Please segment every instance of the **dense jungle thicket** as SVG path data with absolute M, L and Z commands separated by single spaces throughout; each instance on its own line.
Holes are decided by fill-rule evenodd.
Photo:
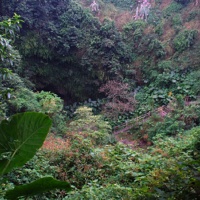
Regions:
M 181 200 L 200 200 L 200 14 L 200 2 L 196 0 L 149 0 L 150 8 L 147 19 L 137 19 L 137 8 L 144 0 L 96 0 L 99 10 L 95 11 L 91 9 L 92 0 L 0 0 L 0 144 L 0 199 L 34 199 L 43 200 L 47 199 L 94 200 L 148 200 L 152 199 Z M 28 186 L 25 193 L 20 194 L 18 186 L 29 184 L 41 178 L 46 181 L 50 176 L 61 182 L 55 182 L 60 189 L 39 194 L 40 189 L 35 187 L 30 194 Z M 36 146 L 31 159 L 25 158 L 27 153 L 19 153 L 21 140 L 26 143 L 25 135 L 29 132 L 34 135 L 43 134 L 39 146 L 35 145 L 40 138 L 32 139 L 30 146 Z M 52 126 L 47 136 L 39 128 L 43 119 L 46 133 L 50 124 L 49 117 L 52 121 Z M 18 188 L 18 195 L 15 189 L 12 198 L 7 194 L 14 188 Z M 47 190 L 54 188 L 45 183 L 42 188 Z M 27 113 L 32 111 L 47 114 L 40 116 L 36 114 Z M 6 163 L 13 162 L 13 170 Z M 15 164 L 18 155 L 20 165 Z M 68 182 L 73 190 L 69 192 Z M 15 138 L 15 132 L 21 137 Z M 22 160 L 27 160 L 25 166 Z

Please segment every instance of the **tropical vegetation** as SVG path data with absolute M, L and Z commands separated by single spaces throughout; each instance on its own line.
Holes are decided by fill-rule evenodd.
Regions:
M 200 200 L 200 41 L 199 10 L 200 2 L 196 0 L 154 0 L 148 1 L 150 6 L 148 15 L 144 17 L 139 15 L 142 1 L 130 0 L 99 0 L 93 2 L 89 0 L 32 0 L 10 1 L 0 0 L 0 199 L 31 199 L 45 200 L 49 199 L 76 200 L 148 200 L 152 199 L 181 200 Z M 98 3 L 98 12 L 91 9 L 91 3 Z

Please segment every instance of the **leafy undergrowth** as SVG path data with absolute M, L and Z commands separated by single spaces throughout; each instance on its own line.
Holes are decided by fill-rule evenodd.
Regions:
M 113 139 L 109 134 L 111 126 L 102 119 L 101 115 L 92 115 L 91 108 L 81 107 L 76 111 L 76 119 L 69 124 L 68 130 L 65 136 L 61 137 L 51 134 L 46 140 L 37 155 L 22 168 L 6 175 L 8 182 L 2 186 L 4 190 L 11 188 L 15 185 L 19 185 L 23 183 L 29 183 L 40 177 L 52 175 L 56 179 L 69 182 L 74 188 L 72 192 L 67 195 L 64 191 L 49 192 L 41 196 L 36 196 L 32 199 L 68 199 L 72 200 L 77 199 L 93 200 L 100 199 L 122 199 L 178 199 L 198 199 L 200 196 L 200 153 L 199 144 L 200 138 L 200 126 L 192 127 L 199 119 L 199 109 L 198 105 L 192 105 L 185 108 L 181 106 L 172 112 L 174 113 L 164 119 L 154 116 L 145 122 L 140 128 L 140 133 L 145 133 L 142 138 L 151 139 L 151 146 L 139 146 L 138 143 L 127 144 L 117 143 Z M 175 123 L 177 121 L 184 123 Z M 188 128 L 190 130 L 184 131 Z
M 131 136 L 140 139 L 131 143 L 126 136 L 126 144 L 117 143 L 111 133 L 111 127 L 108 122 L 104 121 L 101 115 L 94 115 L 91 108 L 85 106 L 77 108 L 75 118 L 68 125 L 68 129 L 65 135 L 61 137 L 51 134 L 47 138 L 39 152 L 26 164 L 22 167 L 4 175 L 0 192 L 2 194 L 13 187 L 31 183 L 40 178 L 51 176 L 58 180 L 70 182 L 74 190 L 68 194 L 64 190 L 59 190 L 52 192 L 48 192 L 42 195 L 31 198 L 43 200 L 48 199 L 86 199 L 84 200 L 97 199 L 153 199 L 199 199 L 200 179 L 200 151 L 199 147 L 200 135 L 199 119 L 200 113 L 199 106 L 197 101 L 190 103 L 186 107 L 181 100 L 170 105 L 172 112 L 168 113 L 164 118 L 158 118 L 161 116 L 153 116 L 139 124 L 139 128 L 135 125 Z M 151 141 L 151 145 L 139 144 L 144 139 Z
M 24 167 L 8 175 L 10 182 L 3 186 L 8 187 L 11 183 L 17 185 L 23 182 L 28 182 L 44 175 L 50 174 L 59 179 L 69 181 L 75 189 L 67 196 L 64 191 L 60 191 L 49 193 L 39 197 L 35 196 L 34 199 L 44 199 L 48 198 L 65 199 L 88 199 L 152 199 L 198 199 L 200 195 L 199 191 L 200 187 L 199 176 L 200 178 L 199 152 L 200 126 L 182 134 L 178 134 L 174 137 L 163 136 L 158 134 L 154 139 L 154 145 L 146 149 L 132 149 L 122 144 L 109 145 L 94 145 L 94 139 L 88 136 L 81 134 L 69 134 L 67 139 L 59 139 L 54 136 L 49 137 L 47 141 L 51 144 L 55 141 L 59 141 L 59 150 L 55 145 L 53 149 L 46 143 L 37 155 Z M 30 179 L 25 179 L 28 174 Z
M 199 107 L 196 101 L 189 105 L 185 106 L 175 103 L 171 107 L 171 112 L 163 118 L 154 115 L 144 122 L 139 125 L 138 132 L 140 135 L 139 139 L 133 140 L 131 138 L 138 138 L 136 125 L 132 131 L 132 134 L 125 134 L 125 140 L 120 140 L 122 143 L 112 143 L 107 137 L 107 142 L 103 140 L 96 141 L 98 137 L 94 137 L 90 128 L 86 130 L 80 127 L 88 126 L 93 118 L 91 112 L 88 122 L 83 124 L 80 119 L 78 129 L 84 130 L 81 132 L 67 133 L 67 139 L 61 139 L 71 145 L 66 150 L 60 146 L 61 151 L 57 149 L 51 150 L 44 146 L 43 148 L 50 163 L 58 168 L 56 175 L 59 179 L 69 181 L 74 187 L 74 191 L 62 198 L 67 199 L 147 199 L 198 199 L 200 195 L 199 191 L 200 187 L 199 176 L 200 178 L 200 158 L 199 151 L 200 127 L 191 128 L 199 123 Z M 95 126 L 97 132 L 102 130 L 93 124 L 93 130 Z M 187 128 L 192 130 L 185 131 Z M 59 144 L 65 144 L 64 141 Z M 98 120 L 95 120 L 98 125 Z
M 91 48 L 82 48 L 79 52 L 89 49 L 88 53 L 100 67 L 99 60 L 103 54 L 106 61 L 115 61 L 114 55 L 117 51 L 117 58 L 123 62 L 114 62 L 105 66 L 113 66 L 117 67 L 124 63 L 127 69 L 114 72 L 119 73 L 117 78 L 121 78 L 128 82 L 132 92 L 137 86 L 141 87 L 136 93 L 137 106 L 133 114 L 139 116 L 162 105 L 172 104 L 172 111 L 164 117 L 157 115 L 152 115 L 148 120 L 134 124 L 130 134 L 124 133 L 121 143 L 117 143 L 111 132 L 111 125 L 100 115 L 93 115 L 91 109 L 86 107 L 79 108 L 76 112 L 77 116 L 69 121 L 67 129 L 64 117 L 58 116 L 57 109 L 48 114 L 53 116 L 56 124 L 61 121 L 60 132 L 65 134 L 60 137 L 53 135 L 49 135 L 42 148 L 33 159 L 22 168 L 6 175 L 8 181 L 0 188 L 0 193 L 17 185 L 29 183 L 41 177 L 51 175 L 57 179 L 70 182 L 74 189 L 68 196 L 64 191 L 49 192 L 41 196 L 36 196 L 32 199 L 69 199 L 73 200 L 80 199 L 92 200 L 117 199 L 121 200 L 142 199 L 175 199 L 180 200 L 200 198 L 200 157 L 199 153 L 200 139 L 200 113 L 199 106 L 193 105 L 185 107 L 183 101 L 186 96 L 194 100 L 200 94 L 199 85 L 200 76 L 199 65 L 200 61 L 199 36 L 200 32 L 198 7 L 194 7 L 192 2 L 185 6 L 174 1 L 158 0 L 153 3 L 152 11 L 147 22 L 141 20 L 133 21 L 131 12 L 125 10 L 121 11 L 111 4 L 105 6 L 101 1 L 102 9 L 99 15 L 93 14 L 102 23 L 107 16 L 108 21 L 100 25 L 95 21 L 98 25 L 92 37 Z M 25 105 L 19 105 L 19 96 L 15 101 L 9 101 L 21 109 L 27 109 L 32 105 L 31 100 Z M 51 101 L 51 107 L 47 102 L 38 110 L 46 112 L 50 109 L 55 102 Z M 119 116 L 116 123 L 124 122 L 128 117 Z M 59 99 L 55 96 L 44 94 L 51 99 Z M 102 69 L 96 74 L 100 77 L 102 73 L 106 69 Z M 90 2 L 85 1 L 84 6 L 88 7 Z M 77 6 L 74 13 L 80 13 Z M 83 33 L 82 29 L 78 29 L 77 33 Z M 109 20 L 114 20 L 116 24 L 110 22 Z M 86 74 L 82 75 L 76 79 L 78 80 Z M 69 80 L 73 82 L 73 75 Z M 99 28 L 101 34 L 97 35 Z M 80 68 L 74 68 L 76 72 Z M 58 128 L 54 131 L 59 133 Z M 103 49 L 98 53 L 99 48 Z M 105 38 L 101 36 L 105 33 Z M 127 61 L 123 58 L 127 56 Z M 78 86 L 83 85 L 78 82 Z M 77 86 L 72 84 L 73 88 Z M 44 95 L 40 98 L 44 99 Z

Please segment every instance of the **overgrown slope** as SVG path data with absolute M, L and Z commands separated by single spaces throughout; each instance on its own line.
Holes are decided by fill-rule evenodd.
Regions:
M 194 1 L 151 0 L 152 6 L 147 21 L 141 20 L 133 20 L 137 5 L 136 1 L 124 0 L 109 0 L 97 1 L 100 5 L 100 14 L 93 13 L 88 9 L 92 1 L 82 0 L 34 0 L 8 1 L 4 0 L 0 12 L 12 16 L 14 11 L 21 15 L 24 21 L 20 36 L 16 38 L 15 45 L 22 55 L 21 65 L 14 65 L 13 70 L 21 75 L 14 74 L 10 80 L 2 80 L 3 86 L 2 91 L 11 91 L 11 99 L 5 99 L 7 117 L 12 113 L 32 110 L 47 113 L 53 120 L 53 128 L 43 147 L 34 158 L 21 169 L 17 169 L 1 179 L 0 195 L 15 185 L 19 185 L 33 181 L 39 177 L 51 175 L 60 180 L 69 181 L 73 187 L 73 191 L 68 195 L 63 191 L 49 192 L 40 196 L 35 196 L 31 199 L 112 200 L 141 200 L 158 199 L 196 200 L 200 198 L 200 139 L 200 108 L 198 98 L 200 94 L 200 46 L 199 7 L 194 5 Z M 122 135 L 112 135 L 114 126 L 120 127 L 121 123 L 129 129 L 123 129 Z M 107 95 L 107 99 L 89 100 L 82 104 L 89 97 L 93 99 L 104 96 L 98 93 L 103 90 Z M 63 97 L 67 105 L 63 111 L 63 100 L 53 93 L 39 90 L 52 91 Z M 90 107 L 78 107 L 84 104 Z M 67 104 L 77 101 L 72 106 Z M 100 114 L 103 104 L 105 109 Z
M 57 1 L 50 0 L 46 1 L 12 1 L 8 4 L 4 1 L 4 13 L 12 15 L 13 11 L 19 13 L 24 20 L 21 39 L 18 45 L 23 58 L 22 75 L 28 77 L 36 84 L 36 88 L 50 90 L 64 97 L 66 101 L 84 100 L 90 97 L 95 98 L 98 96 L 97 90 L 102 83 L 109 79 L 115 79 L 126 80 L 131 84 L 133 89 L 139 85 L 147 85 L 154 79 L 155 75 L 162 67 L 164 61 L 170 63 L 171 68 L 180 70 L 193 69 L 198 70 L 200 61 L 199 54 L 199 7 L 195 7 L 193 1 L 186 5 L 172 1 L 151 1 L 152 6 L 147 23 L 140 20 L 135 22 L 133 19 L 137 3 L 135 2 L 125 1 L 99 1 L 100 7 L 100 15 L 97 15 L 89 10 L 90 1 L 77 2 L 67 0 Z M 132 5 L 132 11 L 129 10 Z

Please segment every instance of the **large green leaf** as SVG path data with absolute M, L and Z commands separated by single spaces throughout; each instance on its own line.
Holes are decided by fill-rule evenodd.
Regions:
M 11 190 L 7 191 L 6 196 L 5 194 L 6 199 L 12 200 L 16 200 L 20 197 L 24 197 L 31 196 L 45 192 L 55 189 L 63 189 L 67 191 L 67 192 L 71 190 L 69 183 L 61 181 L 58 181 L 54 179 L 51 177 L 44 177 L 46 178 L 42 178 L 29 184 L 24 185 L 15 187 L 13 190 Z
M 51 126 L 51 120 L 47 115 L 40 113 L 30 112 L 22 113 L 14 115 L 10 120 L 5 120 L 1 122 L 0 127 L 0 175 L 1 175 L 10 171 L 14 168 L 22 166 L 35 155 L 36 151 L 41 147 Z

